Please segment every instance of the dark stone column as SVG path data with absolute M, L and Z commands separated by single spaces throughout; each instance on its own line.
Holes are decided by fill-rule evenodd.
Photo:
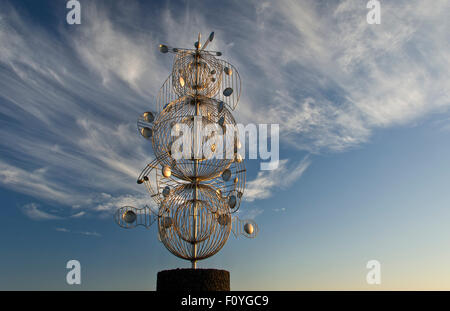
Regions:
M 173 270 L 166 270 L 158 272 L 157 277 L 157 291 L 230 291 L 230 271 L 213 269 L 175 269 Z

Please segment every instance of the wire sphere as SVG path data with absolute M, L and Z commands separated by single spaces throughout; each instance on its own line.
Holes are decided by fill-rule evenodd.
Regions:
M 158 222 L 158 230 L 160 239 L 167 249 L 175 255 L 181 258 L 192 261 L 204 259 L 216 254 L 223 246 L 227 241 L 231 231 L 231 223 L 230 210 L 214 188 L 200 184 L 186 184 L 180 186 L 172 191 L 171 195 L 162 203 L 160 215 Z
M 213 67 L 219 64 L 219 69 L 214 69 L 209 72 L 211 75 L 210 80 L 206 79 L 198 79 L 201 81 L 205 80 L 204 84 L 205 86 L 193 93 L 191 88 L 186 86 L 187 84 L 181 68 L 176 71 L 174 69 L 165 81 L 159 91 L 156 100 L 156 107 L 160 113 L 168 103 L 177 100 L 180 96 L 195 95 L 200 95 L 214 93 L 215 95 L 206 97 L 213 97 L 217 100 L 224 102 L 227 107 L 231 110 L 235 109 L 239 101 L 241 92 L 241 83 L 240 76 L 236 68 L 231 64 L 221 59 L 217 59 L 212 55 L 205 51 L 201 51 L 202 55 L 213 63 Z M 199 65 L 198 72 L 204 72 L 200 77 L 207 77 L 207 70 L 202 69 Z M 181 51 L 177 54 L 180 59 L 190 51 Z M 213 74 L 210 73 L 215 70 L 217 71 Z M 214 83 L 212 79 L 215 79 Z
M 208 205 L 208 202 L 200 200 L 189 200 L 179 205 L 174 214 L 174 222 L 177 233 L 184 241 L 194 244 L 205 241 L 215 229 L 216 222 L 215 216 Z M 192 227 L 196 230 L 195 236 Z
M 181 96 L 192 96 L 197 95 L 211 97 L 217 94 L 220 88 L 223 68 L 220 63 L 215 57 L 208 53 L 199 51 L 181 51 L 176 54 L 172 72 L 172 83 L 175 93 Z
M 168 104 L 155 121 L 152 131 L 152 143 L 155 154 L 162 166 L 169 166 L 174 176 L 187 181 L 209 180 L 218 176 L 231 165 L 234 160 L 234 149 L 236 141 L 235 120 L 230 111 L 220 101 L 203 97 L 195 99 L 188 96 Z M 203 135 L 205 127 L 210 129 L 209 135 Z M 182 135 L 186 135 L 187 139 L 183 141 Z M 226 133 L 231 129 L 233 133 Z
M 244 194 L 246 179 L 246 169 L 242 157 L 241 159 L 238 153 L 234 161 L 227 169 L 223 171 L 221 175 L 214 178 L 203 183 L 204 184 L 215 188 L 218 193 L 225 202 L 225 203 L 230 209 L 231 213 L 234 213 L 238 211 Z

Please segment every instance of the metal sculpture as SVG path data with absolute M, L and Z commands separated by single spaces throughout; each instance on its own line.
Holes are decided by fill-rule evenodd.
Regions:
M 123 228 L 133 228 L 140 225 L 148 228 L 157 221 L 159 239 L 171 253 L 183 259 L 190 260 L 194 269 L 197 261 L 215 255 L 227 241 L 231 232 L 237 237 L 243 235 L 252 239 L 258 234 L 258 227 L 253 220 L 243 220 L 231 215 L 238 210 L 244 193 L 246 172 L 242 157 L 238 151 L 241 147 L 235 127 L 236 123 L 230 111 L 235 109 L 240 97 L 241 85 L 239 74 L 234 66 L 223 60 L 217 59 L 222 53 L 204 50 L 215 36 L 212 32 L 202 47 L 200 43 L 201 34 L 195 44 L 195 49 L 183 49 L 160 45 L 159 50 L 163 53 L 173 52 L 175 56 L 172 72 L 159 91 L 156 101 L 158 113 L 149 111 L 142 114 L 137 121 L 139 133 L 145 138 L 151 140 L 156 159 L 144 168 L 137 180 L 137 184 L 144 184 L 156 204 L 155 209 L 148 206 L 141 208 L 127 206 L 119 208 L 114 215 L 116 223 Z

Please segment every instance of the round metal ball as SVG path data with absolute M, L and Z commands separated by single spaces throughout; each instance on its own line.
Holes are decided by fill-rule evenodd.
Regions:
M 169 178 L 171 175 L 171 168 L 167 165 L 163 167 L 162 173 L 164 177 Z
M 231 209 L 232 209 L 236 206 L 237 202 L 236 196 L 235 195 L 231 195 L 228 200 L 228 204 Z
M 167 186 L 163 189 L 162 193 L 164 197 L 168 197 L 170 194 L 170 188 L 171 187 Z
M 252 224 L 251 223 L 247 223 L 244 225 L 244 229 L 246 233 L 250 235 L 254 232 L 254 228 Z
M 225 67 L 224 70 L 225 74 L 229 75 L 230 77 L 232 74 L 232 69 L 228 67 Z
M 141 135 L 145 138 L 148 139 L 152 137 L 152 129 L 151 129 L 147 127 L 142 127 L 140 133 L 141 131 Z
M 144 112 L 142 116 L 145 121 L 149 123 L 152 123 L 154 120 L 154 114 L 151 112 Z
M 226 169 L 222 174 L 222 179 L 225 181 L 229 181 L 231 177 L 231 171 L 228 169 Z
M 129 210 L 122 214 L 122 218 L 125 222 L 129 224 L 135 222 L 137 217 L 136 213 L 131 210 Z
M 227 88 L 223 91 L 223 95 L 227 97 L 231 95 L 233 93 L 233 89 L 228 87 L 229 88 Z
M 163 53 L 167 53 L 168 51 L 168 47 L 165 45 L 160 44 L 159 47 L 160 52 Z

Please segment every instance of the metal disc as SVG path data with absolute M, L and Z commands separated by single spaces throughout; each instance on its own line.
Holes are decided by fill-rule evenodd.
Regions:
M 167 53 L 168 51 L 168 47 L 165 45 L 160 44 L 159 47 L 160 52 L 163 53 Z
M 223 91 L 223 95 L 228 97 L 229 96 L 233 93 L 233 89 L 229 87 L 227 88 Z
M 232 74 L 232 69 L 228 67 L 225 67 L 224 70 L 225 74 L 229 75 L 230 77 Z
M 164 166 L 162 172 L 163 176 L 167 178 L 171 176 L 171 168 L 168 166 Z
M 237 202 L 236 197 L 235 195 L 231 195 L 228 200 L 228 204 L 231 209 L 233 209 L 236 205 Z
M 164 197 L 168 197 L 170 194 L 170 188 L 171 187 L 167 186 L 163 189 L 162 193 Z
M 143 116 L 144 120 L 149 123 L 152 123 L 154 120 L 154 114 L 151 112 L 144 112 L 142 116 Z
M 231 171 L 228 169 L 226 169 L 222 174 L 222 179 L 225 181 L 229 181 L 231 177 Z
M 244 229 L 246 233 L 250 235 L 254 232 L 254 228 L 252 224 L 251 223 L 247 223 L 244 225 Z
M 135 221 L 137 217 L 136 213 L 130 210 L 129 210 L 123 214 L 122 217 L 125 222 L 129 224 L 135 222 Z
M 147 127 L 143 127 L 140 132 L 143 137 L 147 139 L 152 137 L 152 129 L 151 129 Z

